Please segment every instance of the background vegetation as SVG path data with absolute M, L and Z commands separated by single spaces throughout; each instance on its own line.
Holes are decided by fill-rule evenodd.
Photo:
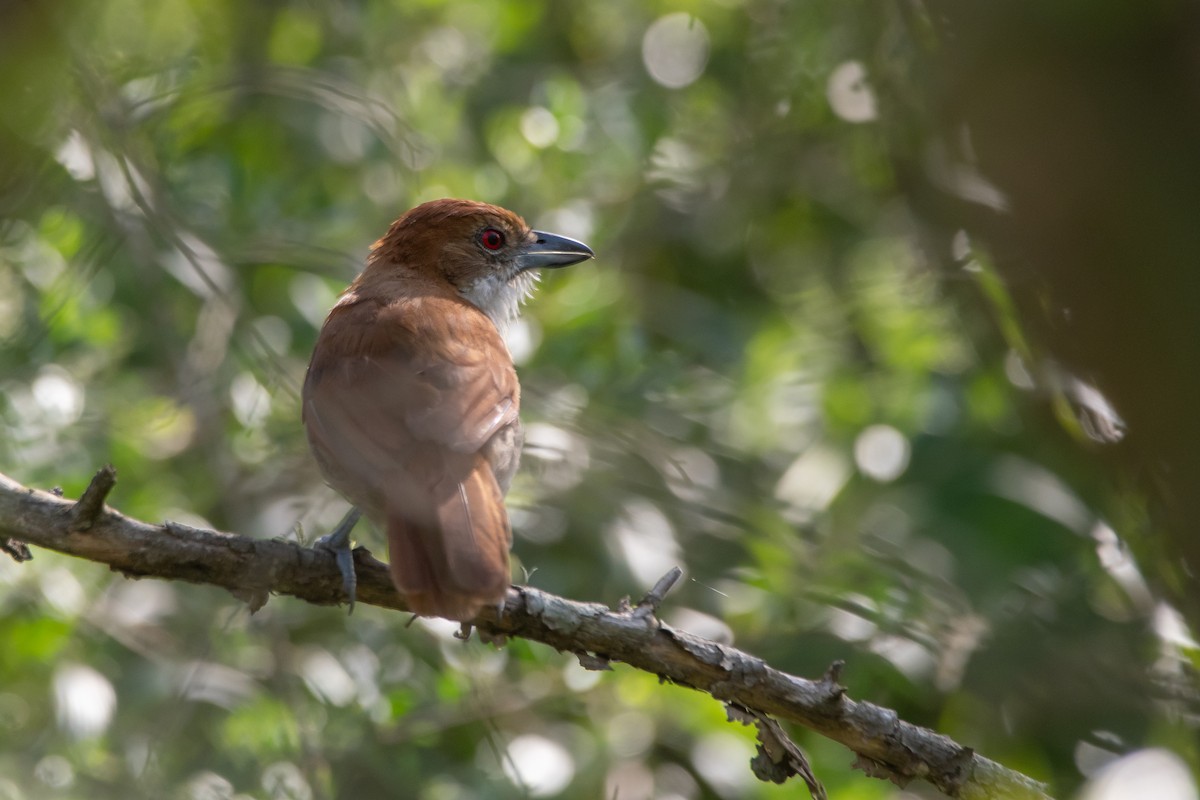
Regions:
M 688 577 L 668 600 L 667 620 L 811 677 L 842 657 L 850 690 L 1070 793 L 1118 755 L 1159 746 L 1156 774 L 1196 797 L 1195 646 L 1184 621 L 1190 577 L 1154 545 L 1157 501 L 1123 466 L 1120 424 L 1035 345 L 1029 308 L 1065 308 L 1051 292 L 1026 292 L 1005 265 L 1038 261 L 1037 236 L 997 256 L 999 223 L 1029 211 L 969 161 L 970 141 L 941 101 L 986 94 L 951 58 L 967 35 L 1002 29 L 959 17 L 958 41 L 938 5 L 714 0 L 691 2 L 224 2 L 0 4 L 0 471 L 77 496 L 98 465 L 114 462 L 122 479 L 110 502 L 132 516 L 203 524 L 264 537 L 315 537 L 333 525 L 346 506 L 319 478 L 299 426 L 298 387 L 323 314 L 394 216 L 422 200 L 456 195 L 507 205 L 537 226 L 587 240 L 598 260 L 547 277 L 510 340 L 525 390 L 526 460 L 510 497 L 519 569 L 546 591 L 612 604 L 680 564 Z M 211 588 L 127 579 L 41 551 L 29 565 L 0 561 L 0 798 L 652 797 L 675 798 L 794 797 L 801 787 L 758 785 L 747 768 L 754 738 L 709 698 L 628 670 L 587 673 L 571 657 L 518 641 L 501 650 L 451 639 L 451 626 L 360 608 L 353 614 L 275 599 L 251 618 L 243 604 Z M 890 798 L 906 793 L 852 771 L 841 747 L 796 731 L 833 798 Z M 1100 3 L 1049 20 L 1040 44 L 1078 27 L 1110 49 L 1145 31 Z M 1034 85 L 1044 63 L 998 45 L 997 63 L 1027 65 Z M 1083 275 L 1097 284 L 1141 273 L 1124 253 L 1112 271 Z M 1051 102 L 1026 119 L 1051 127 L 1060 109 Z M 1172 2 L 1140 12 L 1166 26 Z M 1097 156 L 1117 164 L 1137 153 L 1116 147 Z M 1030 175 L 1018 200 L 1050 190 Z M 1141 570 L 1118 537 L 1140 541 Z M 1167 339 L 1186 361 L 1195 339 Z M 1129 222 L 1113 214 L 1094 233 Z

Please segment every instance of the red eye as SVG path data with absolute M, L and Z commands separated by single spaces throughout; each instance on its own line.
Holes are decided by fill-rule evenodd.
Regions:
M 494 251 L 499 249 L 505 244 L 505 237 L 503 233 L 493 228 L 488 228 L 483 231 L 480 236 L 480 241 L 486 249 Z

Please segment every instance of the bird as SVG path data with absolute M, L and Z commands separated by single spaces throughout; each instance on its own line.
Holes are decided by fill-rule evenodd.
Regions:
M 392 580 L 414 614 L 468 622 L 487 606 L 502 608 L 510 581 L 511 527 L 503 500 L 519 464 L 523 436 L 520 418 L 520 384 L 503 333 L 531 294 L 541 268 L 560 268 L 594 258 L 593 250 L 575 239 L 531 229 L 518 214 L 497 206 L 470 200 L 446 198 L 423 203 L 402 214 L 370 249 L 365 268 L 339 296 L 319 331 L 302 390 L 302 419 L 310 448 L 325 480 L 353 504 L 352 510 L 320 545 L 335 552 L 352 611 L 356 586 L 349 535 L 361 512 L 386 532 Z

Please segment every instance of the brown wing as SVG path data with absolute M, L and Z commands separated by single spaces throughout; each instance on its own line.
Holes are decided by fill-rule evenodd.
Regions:
M 510 357 L 494 326 L 481 312 L 453 298 L 422 296 L 382 304 L 369 299 L 343 303 L 334 309 L 322 330 L 304 388 L 304 418 L 311 445 L 328 481 L 388 530 L 393 577 L 415 612 L 466 620 L 487 603 L 499 603 L 508 584 L 510 533 L 500 488 L 488 457 L 493 438 L 516 427 L 520 393 Z

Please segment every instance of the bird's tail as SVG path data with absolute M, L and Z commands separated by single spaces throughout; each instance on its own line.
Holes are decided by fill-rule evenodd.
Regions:
M 413 514 L 411 509 L 396 509 L 388 512 L 387 529 L 391 575 L 398 589 L 405 597 L 410 610 L 422 616 L 436 616 L 461 621 L 470 621 L 484 606 L 501 606 L 510 582 L 509 553 L 511 534 L 502 495 L 490 468 L 482 458 L 462 482 L 447 485 L 434 492 L 432 514 Z

